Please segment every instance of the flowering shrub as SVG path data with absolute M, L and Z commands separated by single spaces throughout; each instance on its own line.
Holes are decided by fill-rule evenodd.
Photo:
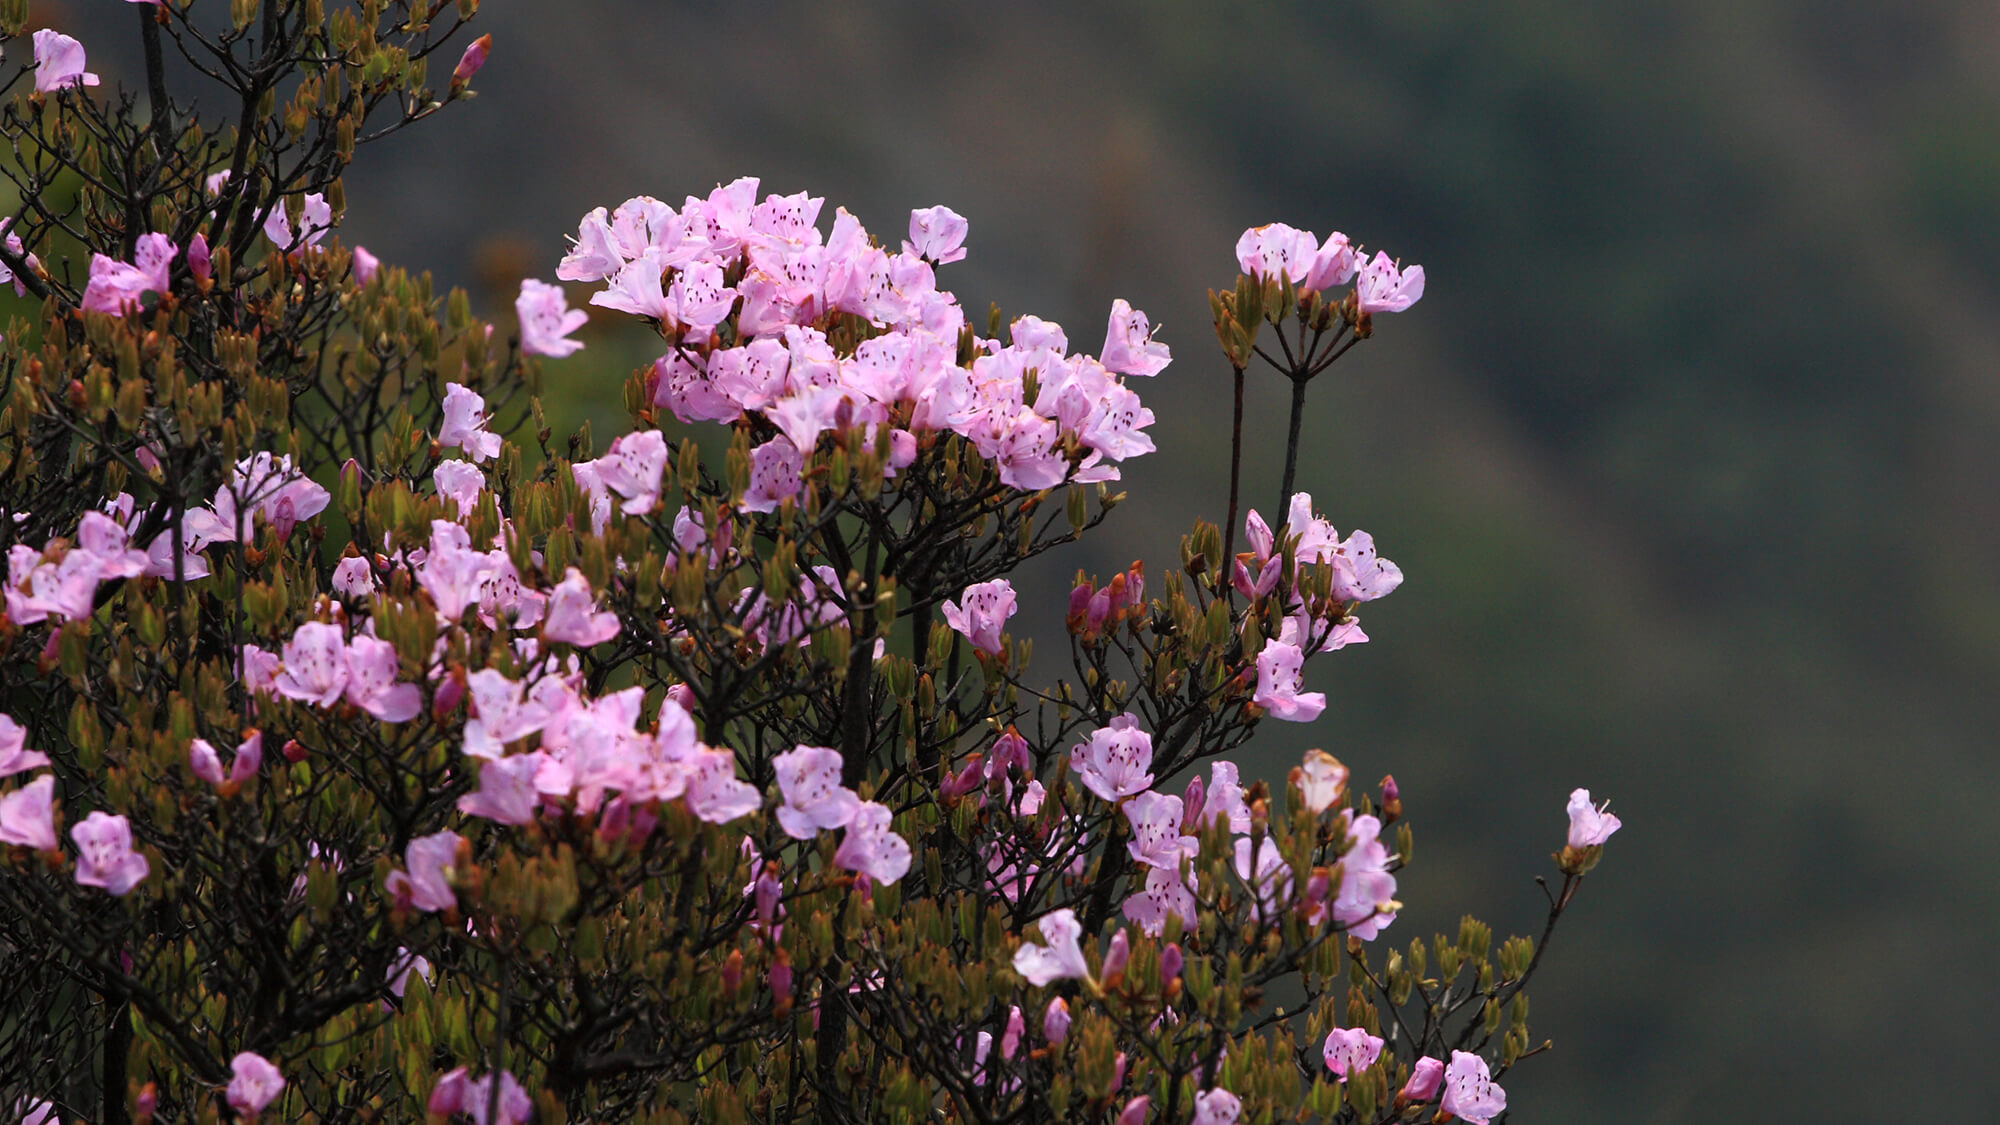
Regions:
M 1143 313 L 1116 301 L 1094 357 L 1038 317 L 971 323 L 939 272 L 967 255 L 968 221 L 943 206 L 913 212 L 900 247 L 808 194 L 764 194 L 747 178 L 673 205 L 645 196 L 585 215 L 554 276 L 658 330 L 662 355 L 624 389 L 633 427 L 595 456 L 586 434 L 555 450 L 537 398 L 538 359 L 574 354 L 586 317 L 560 284 L 524 281 L 510 332 L 479 321 L 466 298 L 339 243 L 340 173 L 359 145 L 463 99 L 491 44 L 466 45 L 443 92 L 426 75 L 477 7 L 234 0 L 226 17 L 202 4 L 133 4 L 149 63 L 147 98 L 93 96 L 82 42 L 41 30 L 3 118 L 21 194 L 0 262 L 41 314 L 8 327 L 0 371 L 0 522 L 8 564 L 0 642 L 0 966 L 17 997 L 0 1023 L 0 1111 L 26 1120 L 919 1121 L 1494 1120 L 1507 1106 L 1500 1079 L 1531 1053 L 1525 991 L 1549 939 L 1493 942 L 1485 925 L 1396 946 L 1397 876 L 1413 846 L 1393 779 L 1365 794 L 1320 750 L 1278 782 L 1245 781 L 1228 757 L 1265 721 L 1311 722 L 1328 700 L 1305 684 L 1319 657 L 1367 640 L 1353 612 L 1403 581 L 1364 531 L 1341 536 L 1292 484 L 1306 384 L 1423 292 L 1423 270 L 1279 224 L 1245 232 L 1234 289 L 1213 297 L 1216 331 L 1235 376 L 1239 450 L 1244 373 L 1261 356 L 1295 385 L 1281 521 L 1248 510 L 1186 536 L 1177 573 L 1079 578 L 1066 608 L 1020 604 L 1006 575 L 1108 518 L 1122 462 L 1154 450 L 1138 387 L 1171 361 Z M 1578 789 L 1547 919 L 1551 931 L 1618 821 Z M 1064 612 L 1072 675 L 1039 680 L 1010 619 Z M 166 92 L 161 61 L 169 43 L 233 101 L 218 122 Z M 85 276 L 66 268 L 65 239 L 91 251 Z M 0 5 L 0 31 L 24 31 L 16 3 Z

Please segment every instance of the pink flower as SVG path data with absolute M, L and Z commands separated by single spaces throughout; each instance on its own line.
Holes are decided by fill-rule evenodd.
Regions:
M 70 834 L 78 849 L 78 860 L 74 878 L 78 885 L 100 887 L 115 896 L 122 896 L 148 876 L 149 866 L 144 855 L 132 851 L 130 826 L 126 817 L 94 810 L 84 821 L 71 827 Z
M 40 270 L 40 262 L 34 254 L 28 252 L 20 236 L 13 233 L 6 233 L 4 241 L 6 249 L 22 259 L 27 272 L 32 273 Z M 11 283 L 18 296 L 26 297 L 27 289 L 24 279 L 3 263 L 0 263 L 0 284 Z M 12 217 L 0 218 L 0 231 L 6 231 L 13 221 Z
M 1372 940 L 1395 918 L 1398 905 L 1394 900 L 1397 883 L 1394 875 L 1387 870 L 1390 854 L 1379 838 L 1381 823 L 1375 815 L 1352 816 L 1347 827 L 1348 848 L 1341 860 L 1341 882 L 1332 906 L 1333 919 L 1348 932 L 1365 940 Z
M 776 812 L 782 830 L 795 839 L 813 839 L 819 831 L 844 828 L 853 820 L 861 805 L 857 794 L 841 785 L 842 755 L 832 748 L 802 745 L 775 757 L 773 763 L 784 802 Z
M 1299 786 L 1306 808 L 1316 815 L 1324 811 L 1344 795 L 1349 775 L 1347 768 L 1336 759 L 1320 750 L 1309 750 L 1301 767 L 1294 773 L 1293 780 Z
M 1084 953 L 1078 943 L 1083 930 L 1071 909 L 1063 908 L 1042 917 L 1037 925 L 1046 945 L 1024 943 L 1017 949 L 1013 959 L 1013 967 L 1018 974 L 1037 987 L 1043 987 L 1058 979 L 1088 979 L 1090 975 Z
M 1333 232 L 1321 244 L 1300 287 L 1321 292 L 1344 285 L 1356 274 L 1357 262 L 1356 251 L 1342 232 Z
M 966 587 L 961 596 L 963 606 L 946 599 L 942 606 L 943 615 L 949 627 L 965 636 L 979 651 L 996 656 L 1001 650 L 1002 642 L 1001 631 L 1005 623 L 1017 610 L 1016 596 L 1009 580 L 1002 578 Z
M 1127 845 L 1129 853 L 1138 862 L 1154 867 L 1177 871 L 1182 857 L 1193 859 L 1199 852 L 1199 842 L 1194 836 L 1182 834 L 1183 803 L 1181 798 L 1148 790 L 1125 802 L 1123 810 L 1132 827 L 1133 839 Z
M 1397 263 L 1384 252 L 1379 252 L 1360 271 L 1356 292 L 1360 311 L 1367 314 L 1405 311 L 1417 302 L 1424 293 L 1425 277 L 1422 266 L 1412 266 L 1399 271 Z
M 437 440 L 441 445 L 458 447 L 477 463 L 499 455 L 502 445 L 501 436 L 486 431 L 485 427 L 489 421 L 483 397 L 460 384 L 447 385 L 443 406 L 443 415 Z
M 657 506 L 669 450 L 659 430 L 626 433 L 613 441 L 605 456 L 592 462 L 603 485 L 624 499 L 622 510 L 628 514 L 643 516 Z
M 1454 1050 L 1451 1061 L 1444 1074 L 1440 1113 L 1457 1116 L 1471 1125 L 1487 1125 L 1491 1118 L 1504 1112 L 1506 1108 L 1505 1090 L 1491 1080 L 1488 1065 L 1482 1056 L 1469 1052 Z
M 1250 837 L 1238 837 L 1234 843 L 1234 868 L 1237 875 L 1256 895 L 1260 915 L 1264 921 L 1275 920 L 1284 906 L 1292 899 L 1292 871 L 1274 840 L 1268 836 L 1263 838 L 1253 857 Z
M 1578 849 L 1600 846 L 1622 826 L 1619 818 L 1605 811 L 1609 802 L 1593 807 L 1588 789 L 1580 788 L 1573 791 L 1569 798 L 1567 809 L 1570 822 L 1567 840 L 1568 847 Z
M 1313 264 L 1319 245 L 1318 240 L 1309 232 L 1296 229 L 1282 223 L 1275 223 L 1246 230 L 1236 243 L 1236 256 L 1243 273 L 1262 279 L 1288 278 L 1295 283 L 1302 281 Z
M 887 806 L 868 800 L 859 804 L 834 855 L 835 866 L 864 874 L 878 883 L 893 884 L 906 874 L 913 859 L 909 843 L 891 829 L 893 814 Z
M 363 247 L 356 244 L 352 253 L 352 268 L 354 279 L 359 285 L 365 286 L 371 282 L 380 270 L 380 259 Z
M 467 1068 L 462 1066 L 448 1071 L 438 1079 L 428 1100 L 427 1113 L 437 1117 L 449 1117 L 460 1113 L 464 1110 L 466 1093 L 470 1081 Z
M 723 321 L 729 314 L 738 294 L 734 288 L 725 285 L 722 267 L 712 262 L 696 261 L 684 266 L 668 290 L 666 300 L 668 314 L 679 324 L 705 332 Z
M 0 713 L 0 778 L 31 769 L 49 765 L 50 761 L 46 754 L 25 749 L 26 731 L 9 716 Z
M 1136 716 L 1126 713 L 1113 719 L 1109 726 L 1095 731 L 1087 744 L 1079 744 L 1072 748 L 1071 765 L 1084 785 L 1106 801 L 1115 802 L 1148 790 L 1154 779 L 1149 771 L 1153 754 L 1150 734 L 1138 728 Z
M 762 805 L 761 795 L 755 787 L 737 778 L 735 757 L 729 750 L 703 747 L 693 751 L 689 765 L 691 773 L 686 783 L 686 804 L 697 818 L 709 823 L 722 824 L 756 812 Z
M 558 358 L 566 357 L 583 348 L 584 344 L 568 337 L 588 322 L 589 315 L 585 310 L 569 310 L 564 289 L 529 277 L 523 280 L 515 304 L 521 334 L 520 345 L 523 353 Z
M 1257 658 L 1258 687 L 1252 701 L 1278 719 L 1296 722 L 1312 721 L 1324 710 L 1327 701 L 1324 693 L 1301 693 L 1303 655 L 1297 646 L 1275 641 L 1267 641 Z
M 486 34 L 475 39 L 466 46 L 452 73 L 451 82 L 452 86 L 457 87 L 465 85 L 485 65 L 492 42 L 492 35 Z
M 946 206 L 939 205 L 928 208 L 912 210 L 909 223 L 909 238 L 902 245 L 905 253 L 919 256 L 939 265 L 963 260 L 967 255 L 962 245 L 969 228 L 968 220 Z
M 1010 1013 L 1004 1028 L 1000 1045 L 1002 1058 L 1010 1060 L 1015 1056 L 1025 1032 L 1025 1021 L 1020 1007 L 1016 1005 L 1010 1007 Z
M 274 206 L 262 225 L 264 234 L 275 246 L 287 252 L 316 247 L 333 225 L 332 209 L 322 193 L 305 194 L 302 202 L 299 223 L 295 231 L 285 208 L 282 204 Z
M 1201 821 L 1203 825 L 1211 827 L 1219 820 L 1226 820 L 1232 833 L 1248 833 L 1251 827 L 1251 816 L 1239 778 L 1239 770 L 1234 762 L 1219 760 L 1212 764 L 1210 780 L 1205 792 Z
M 412 839 L 406 847 L 405 858 L 407 871 L 391 871 L 385 882 L 385 887 L 399 905 L 428 913 L 456 906 L 456 894 L 451 885 L 451 874 L 462 838 L 448 829 L 437 833 Z
M 538 770 L 545 759 L 544 755 L 537 753 L 485 760 L 479 770 L 479 789 L 460 798 L 456 807 L 465 815 L 481 817 L 500 824 L 525 825 L 532 820 L 539 801 L 535 781 Z
M 39 851 L 55 851 L 59 846 L 53 823 L 53 795 L 55 780 L 54 774 L 43 774 L 20 788 L 0 796 L 0 843 L 24 846 Z
M 1235 1095 L 1223 1089 L 1215 1088 L 1196 1095 L 1192 1125 L 1234 1125 L 1241 1113 L 1241 1102 Z
M 281 695 L 321 707 L 331 707 L 338 701 L 346 688 L 349 674 L 345 642 L 342 630 L 338 626 L 319 622 L 309 622 L 299 626 L 282 651 L 282 670 L 273 679 L 273 686 Z
M 1398 1099 L 1412 1103 L 1424 1103 L 1435 1097 L 1442 1083 L 1445 1067 L 1443 1060 L 1426 1056 L 1418 1059 L 1407 1082 L 1398 1095 Z
M 45 94 L 68 87 L 99 85 L 99 75 L 85 71 L 86 51 L 76 39 L 47 28 L 35 32 L 33 36 L 33 51 L 36 62 L 35 84 L 37 93 Z
M 1115 1120 L 1114 1125 L 1144 1125 L 1150 1109 L 1150 1097 L 1142 1095 L 1128 1101 Z
M 281 1093 L 287 1083 L 276 1066 L 260 1055 L 248 1051 L 237 1054 L 231 1061 L 232 1077 L 226 1089 L 227 1103 L 240 1114 L 253 1117 L 272 1103 Z
M 595 612 L 595 597 L 585 576 L 577 568 L 571 567 L 566 570 L 565 578 L 551 593 L 542 634 L 546 640 L 588 647 L 609 641 L 618 635 L 620 628 L 616 614 L 609 612 Z
M 348 669 L 345 695 L 348 701 L 379 720 L 394 723 L 408 722 L 422 709 L 422 694 L 414 684 L 398 683 L 399 661 L 393 644 L 371 636 L 357 635 L 349 645 L 346 656 Z
M 1384 1044 L 1383 1040 L 1361 1028 L 1334 1028 L 1323 1043 L 1323 1057 L 1328 1068 L 1338 1076 L 1338 1081 L 1343 1083 L 1374 1065 Z
M 368 559 L 358 556 L 345 557 L 336 567 L 330 580 L 334 590 L 346 597 L 356 599 L 368 597 L 378 586 Z
M 485 474 L 471 462 L 459 460 L 447 460 L 439 463 L 433 471 L 433 481 L 438 497 L 452 499 L 461 519 L 470 515 L 487 483 Z
M 750 481 L 739 506 L 746 512 L 768 513 L 776 510 L 784 500 L 792 498 L 799 492 L 802 460 L 797 449 L 790 440 L 782 435 L 778 435 L 751 450 Z
M 167 268 L 175 248 L 170 242 L 165 243 L 166 261 L 157 260 L 158 246 L 148 239 L 165 240 L 164 235 L 146 235 L 141 240 L 137 264 L 129 264 L 99 253 L 93 255 L 88 279 L 81 303 L 85 310 L 121 316 L 138 308 L 142 297 L 147 293 L 166 293 L 169 287 Z
M 466 676 L 472 702 L 472 718 L 465 723 L 463 752 L 470 756 L 491 759 L 501 758 L 506 744 L 541 730 L 551 717 L 548 709 L 533 700 L 523 702 L 523 685 L 492 669 L 481 669 Z
M 1166 344 L 1152 340 L 1150 323 L 1144 313 L 1134 309 L 1123 298 L 1114 300 L 1107 329 L 1107 337 L 1098 361 L 1110 372 L 1141 376 L 1155 376 L 1170 364 L 1170 352 Z

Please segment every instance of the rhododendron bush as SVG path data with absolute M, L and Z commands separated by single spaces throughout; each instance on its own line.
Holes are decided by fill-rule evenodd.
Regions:
M 1151 452 L 1148 380 L 1182 377 L 1142 312 L 1115 301 L 1101 342 L 1032 316 L 972 315 L 944 282 L 978 240 L 947 206 L 872 232 L 849 211 L 741 178 L 674 203 L 642 196 L 583 215 L 567 251 L 489 324 L 458 294 L 341 242 L 342 172 L 359 146 L 464 100 L 491 44 L 465 27 L 477 4 L 90 1 L 137 18 L 148 89 L 126 94 L 86 71 L 88 43 L 43 29 L 7 55 L 16 206 L 0 254 L 6 281 L 41 304 L 7 327 L 0 372 L 0 532 L 7 550 L 0 729 L 0 1117 L 28 1120 L 979 1121 L 1496 1120 L 1515 1064 L 1533 1053 L 1524 985 L 1618 819 L 1578 789 L 1538 939 L 1401 933 L 1397 882 L 1413 842 L 1394 780 L 1369 788 L 1317 749 L 1285 777 L 1246 778 L 1232 759 L 1262 723 L 1314 721 L 1345 647 L 1366 642 L 1355 609 L 1398 589 L 1402 570 L 1292 487 L 1306 385 L 1423 293 L 1422 268 L 1276 223 L 1243 234 L 1234 286 L 1212 297 L 1216 331 L 1234 380 L 1239 453 L 1246 372 L 1269 365 L 1295 387 L 1280 506 L 1241 510 L 1233 469 L 1226 518 L 1191 530 L 1174 573 L 1080 576 L 1065 603 L 1018 597 L 1008 574 L 1113 518 L 1122 464 Z M 543 363 L 574 362 L 587 303 L 655 329 L 660 357 L 624 386 L 631 426 L 598 451 L 586 432 L 554 445 L 537 394 Z M 1066 626 L 1061 675 L 1009 631 L 1024 619 Z M 169 93 L 164 60 L 177 53 L 207 85 Z M 25 35 L 24 4 L 0 2 L 0 30 Z

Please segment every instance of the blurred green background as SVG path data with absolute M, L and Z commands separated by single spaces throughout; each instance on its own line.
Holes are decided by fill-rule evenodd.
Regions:
M 1145 391 L 1162 451 L 1127 472 L 1132 499 L 1097 543 L 1061 555 L 1037 579 L 1050 592 L 1079 565 L 1105 574 L 1139 554 L 1159 574 L 1191 520 L 1223 514 L 1228 378 L 1209 329 L 1205 289 L 1231 284 L 1236 233 L 1273 219 L 1350 237 L 1427 267 L 1429 293 L 1312 388 L 1303 483 L 1340 528 L 1367 527 L 1409 581 L 1363 615 L 1374 642 L 1320 661 L 1308 678 L 1333 704 L 1315 725 L 1273 729 L 1245 773 L 1277 779 L 1304 746 L 1323 745 L 1367 780 L 1394 771 L 1419 834 L 1397 944 L 1477 912 L 1505 931 L 1534 927 L 1569 788 L 1587 785 L 1627 822 L 1558 938 L 1533 1008 L 1554 1049 L 1511 1076 L 1515 1121 L 1778 1122 L 1984 1118 L 2000 1089 L 1988 1052 L 1999 835 L 1992 744 L 2000 709 L 2000 502 L 2000 8 L 1951 0 L 1683 0 L 1679 3 L 1071 3 L 487 2 L 481 20 L 496 42 L 474 102 L 362 154 L 348 183 L 347 239 L 470 288 L 502 324 L 519 275 L 547 278 L 583 211 L 642 192 L 673 200 L 748 173 L 781 193 L 810 188 L 893 240 L 910 208 L 944 201 L 971 218 L 970 259 L 941 272 L 967 305 L 1052 316 L 1091 350 L 1114 296 L 1152 313 L 1177 362 Z M 609 317 L 585 331 L 592 348 L 545 370 L 561 416 L 616 421 L 621 380 L 649 355 Z M 127 5 L 75 0 L 37 8 L 87 43 L 109 79 L 132 73 Z M 1253 391 L 1249 501 L 1269 513 L 1276 498 L 1284 403 L 1274 375 Z M 1044 595 L 1016 623 L 1052 638 L 1061 602 Z

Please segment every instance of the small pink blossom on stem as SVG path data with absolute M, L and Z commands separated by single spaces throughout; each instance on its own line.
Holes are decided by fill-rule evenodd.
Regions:
M 299 223 L 295 229 L 284 206 L 280 204 L 273 207 L 263 224 L 263 232 L 275 246 L 286 252 L 316 247 L 333 227 L 333 217 L 330 205 L 322 193 L 311 193 L 304 196 L 301 207 Z
M 1168 346 L 1152 339 L 1152 329 L 1145 314 L 1131 307 L 1123 298 L 1114 301 L 1107 329 L 1107 337 L 1100 356 L 1100 363 L 1110 372 L 1140 376 L 1156 376 L 1169 365 L 1171 358 Z
M 1301 285 L 1305 289 L 1324 291 L 1344 285 L 1355 276 L 1357 269 L 1357 251 L 1342 232 L 1333 232 L 1320 245 Z
M 1132 798 L 1124 804 L 1123 811 L 1132 828 L 1133 837 L 1126 845 L 1133 859 L 1148 866 L 1177 871 L 1182 858 L 1193 859 L 1200 851 L 1197 837 L 1182 834 L 1183 802 L 1181 798 L 1148 790 Z
M 1060 1044 L 1066 1039 L 1071 1022 L 1071 1016 L 1065 999 L 1059 996 L 1051 999 L 1045 1011 L 1042 1028 L 1045 1040 L 1052 1044 Z
M 44 28 L 35 32 L 32 38 L 36 69 L 35 86 L 37 94 L 45 94 L 66 88 L 99 85 L 99 75 L 86 71 L 86 53 L 80 41 L 51 29 Z
M 1037 987 L 1043 987 L 1058 979 L 1088 979 L 1090 974 L 1085 956 L 1079 944 L 1083 929 L 1071 909 L 1065 908 L 1051 912 L 1040 919 L 1038 927 L 1045 943 L 1040 945 L 1025 942 L 1017 949 L 1013 959 L 1013 967 L 1017 973 Z
M 344 635 L 338 626 L 321 622 L 309 622 L 300 625 L 282 651 L 282 670 L 273 678 L 273 686 L 283 696 L 322 707 L 331 707 L 340 699 L 346 687 L 349 673 Z
M 1435 1098 L 1444 1078 L 1445 1065 L 1443 1061 L 1433 1057 L 1425 1056 L 1417 1060 L 1405 1085 L 1397 1096 L 1397 1100 L 1413 1104 L 1420 1104 Z
M 1451 1115 L 1462 1119 L 1470 1125 L 1488 1125 L 1492 1118 L 1504 1112 L 1507 1100 L 1504 1089 L 1492 1081 L 1488 1065 L 1483 1057 L 1474 1053 L 1454 1050 L 1452 1059 L 1444 1074 L 1440 1116 Z
M 1113 1125 L 1145 1125 L 1150 1109 L 1150 1097 L 1142 1095 L 1129 1100 L 1121 1110 Z
M 588 322 L 589 314 L 581 309 L 569 309 L 564 289 L 529 277 L 523 280 L 515 304 L 520 330 L 520 346 L 523 353 L 557 358 L 566 357 L 583 348 L 584 344 L 568 337 Z
M 53 798 L 55 779 L 54 774 L 43 774 L 18 789 L 0 796 L 0 843 L 29 847 L 37 851 L 55 851 L 59 846 L 53 820 Z
M 963 244 L 969 229 L 968 220 L 947 206 L 940 205 L 911 211 L 909 224 L 909 237 L 902 245 L 905 253 L 919 256 L 939 265 L 958 261 L 967 257 Z
M 878 883 L 893 884 L 906 874 L 913 859 L 909 843 L 891 829 L 892 813 L 885 805 L 870 801 L 860 803 L 833 858 L 836 866 L 863 874 Z
M 996 656 L 1002 648 L 1002 630 L 1006 621 L 1017 612 L 1016 596 L 1009 580 L 1002 578 L 966 587 L 961 596 L 963 606 L 948 599 L 942 604 L 942 612 L 948 626 L 966 637 L 977 650 Z
M 1570 823 L 1567 840 L 1568 847 L 1579 849 L 1603 845 L 1621 826 L 1620 818 L 1607 812 L 1608 802 L 1593 807 L 1589 789 L 1578 788 L 1570 795 L 1567 808 Z
M 345 557 L 336 567 L 330 580 L 335 591 L 348 598 L 359 599 L 369 597 L 378 586 L 368 559 L 358 556 Z
M 398 683 L 399 663 L 394 644 L 374 637 L 357 635 L 346 650 L 348 671 L 345 696 L 348 701 L 379 720 L 394 723 L 408 722 L 422 709 L 422 695 L 414 684 Z
M 79 849 L 75 880 L 79 885 L 103 888 L 113 896 L 122 896 L 148 876 L 149 864 L 145 857 L 133 850 L 129 821 L 124 816 L 107 814 L 101 811 L 92 811 L 83 822 L 72 826 L 69 834 Z
M 520 826 L 531 822 L 540 799 L 535 783 L 537 772 L 545 759 L 540 753 L 486 760 L 479 768 L 479 789 L 459 798 L 457 807 L 464 815 L 477 816 L 501 824 Z
M 802 745 L 775 757 L 772 762 L 784 801 L 776 813 L 782 829 L 791 837 L 803 840 L 814 839 L 820 831 L 846 828 L 862 806 L 856 793 L 841 785 L 842 757 L 838 751 L 830 748 Z
M 1319 246 L 1318 240 L 1309 232 L 1299 230 L 1283 223 L 1275 223 L 1246 230 L 1236 243 L 1236 256 L 1242 272 L 1260 279 L 1288 278 L 1295 283 L 1303 280 L 1314 262 Z
M 1359 309 L 1364 314 L 1402 312 L 1413 306 L 1423 296 L 1425 283 L 1423 266 L 1413 266 L 1403 269 L 1384 252 L 1379 252 L 1360 271 L 1356 287 Z
M 1361 1028 L 1334 1028 L 1323 1043 L 1323 1057 L 1328 1068 L 1337 1075 L 1339 1083 L 1343 1083 L 1374 1065 L 1385 1041 Z
M 1258 686 L 1252 701 L 1278 719 L 1295 722 L 1311 721 L 1320 715 L 1327 704 L 1324 692 L 1301 693 L 1303 656 L 1298 646 L 1269 640 L 1257 656 Z
M 462 839 L 449 829 L 437 833 L 412 839 L 405 850 L 406 870 L 391 871 L 384 885 L 399 906 L 430 912 L 452 908 L 458 902 L 451 884 L 451 874 Z
M 499 455 L 503 443 L 500 436 L 484 429 L 490 419 L 486 413 L 484 397 L 460 384 L 447 385 L 443 406 L 443 415 L 437 439 L 440 445 L 458 447 L 476 462 L 481 462 Z
M 1094 732 L 1087 743 L 1072 748 L 1071 766 L 1085 786 L 1104 800 L 1114 802 L 1144 792 L 1155 780 L 1150 772 L 1153 750 L 1150 735 L 1138 727 L 1136 716 L 1126 713 L 1113 719 L 1109 725 Z
M 231 1108 L 244 1115 L 253 1117 L 260 1113 L 276 1099 L 285 1087 L 286 1081 L 273 1063 L 258 1054 L 246 1051 L 238 1054 L 231 1061 L 232 1076 L 226 1090 L 226 1099 Z
M 564 580 L 551 592 L 542 634 L 545 639 L 585 647 L 593 646 L 613 639 L 621 631 L 616 613 L 595 611 L 596 600 L 586 577 L 576 567 L 567 568 Z

